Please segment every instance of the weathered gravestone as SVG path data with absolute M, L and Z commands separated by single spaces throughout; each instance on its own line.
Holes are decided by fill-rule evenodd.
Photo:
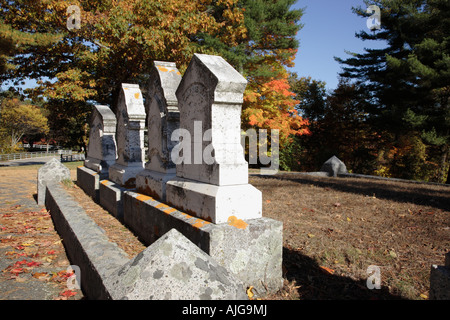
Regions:
M 90 133 L 87 158 L 84 162 L 84 166 L 77 167 L 77 184 L 90 196 L 97 202 L 99 199 L 99 184 L 102 179 L 107 179 L 109 175 L 109 167 L 114 164 L 117 156 L 115 135 L 116 131 L 116 118 L 114 114 L 108 106 L 100 105 L 96 105 L 91 116 L 90 127 Z
M 142 94 L 137 84 L 122 84 L 122 89 L 119 97 L 116 114 L 117 124 L 116 137 L 118 157 L 114 165 L 109 168 L 109 179 L 119 185 L 125 187 L 134 187 L 137 173 L 144 169 L 144 145 L 145 111 Z
M 116 117 L 109 107 L 104 105 L 95 105 L 90 122 L 90 130 L 88 150 L 86 159 L 84 162 L 85 167 L 93 170 L 99 174 L 101 179 L 107 179 L 109 175 L 108 171 L 109 167 L 115 163 L 117 154 L 116 149 L 116 142 L 115 138 L 116 130 Z
M 172 132 L 179 128 L 179 118 L 178 103 L 175 92 L 181 80 L 181 75 L 176 67 L 175 63 L 155 61 L 150 74 L 150 81 L 148 91 L 148 100 L 146 100 L 148 120 L 148 161 L 145 166 L 145 170 L 141 171 L 136 178 L 136 187 L 139 192 L 153 197 L 160 200 L 165 200 L 166 182 L 176 176 L 176 170 L 175 165 L 171 159 L 171 152 L 176 142 L 171 140 Z
M 37 196 L 39 205 L 45 205 L 46 185 L 49 183 L 62 181 L 66 179 L 71 179 L 70 170 L 65 166 L 56 158 L 53 158 L 43 165 L 38 171 L 37 180 Z
M 241 111 L 243 95 L 247 82 L 245 78 L 241 75 L 221 57 L 199 54 L 195 54 L 190 63 L 176 92 L 180 114 L 180 129 L 177 133 L 181 141 L 172 151 L 172 157 L 176 165 L 176 173 L 177 177 L 166 183 L 166 201 L 174 207 L 214 223 L 225 223 L 232 217 L 239 219 L 249 219 L 262 217 L 262 196 L 261 192 L 248 183 L 248 165 L 244 158 L 240 135 Z
M 230 273 L 176 230 L 172 229 L 129 262 L 109 276 L 106 282 L 106 286 L 112 288 L 109 293 L 112 299 L 127 299 L 172 300 L 216 300 L 220 299 L 233 300 L 237 299 L 241 300 L 246 299 L 245 288 L 240 281 L 235 279 Z
M 330 176 L 337 177 L 338 174 L 344 174 L 348 173 L 347 169 L 344 163 L 339 159 L 335 156 L 333 156 L 329 159 L 322 165 L 321 172 L 325 172 Z

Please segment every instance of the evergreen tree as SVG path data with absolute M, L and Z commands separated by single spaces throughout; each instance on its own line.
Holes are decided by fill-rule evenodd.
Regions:
M 370 103 L 364 111 L 369 113 L 371 124 L 392 134 L 391 146 L 399 147 L 404 136 L 420 136 L 421 141 L 415 140 L 416 144 L 424 142 L 429 145 L 428 160 L 433 162 L 437 155 L 432 150 L 439 150 L 439 174 L 437 180 L 442 181 L 448 166 L 450 115 L 449 107 L 450 59 L 450 30 L 449 25 L 450 3 L 446 0 L 380 0 L 378 1 L 365 1 L 366 5 L 375 4 L 381 8 L 381 30 L 369 32 L 362 31 L 356 35 L 363 40 L 376 40 L 386 42 L 386 47 L 382 49 L 367 49 L 361 54 L 352 53 L 350 58 L 345 59 L 335 58 L 344 66 L 341 76 L 354 79 L 362 91 L 369 93 Z M 407 173 L 406 177 L 413 178 L 413 169 L 405 166 L 404 162 L 407 157 L 400 151 L 393 159 L 393 166 Z M 368 14 L 361 8 L 354 8 L 354 12 L 362 17 L 367 18 Z

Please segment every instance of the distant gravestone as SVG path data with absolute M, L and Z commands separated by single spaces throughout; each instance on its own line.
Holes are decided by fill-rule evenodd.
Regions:
M 134 187 L 137 173 L 144 169 L 144 140 L 145 118 L 146 117 L 142 94 L 137 84 L 122 84 L 122 89 L 120 94 L 116 112 L 117 126 L 116 132 L 117 152 L 118 156 L 116 162 L 109 169 L 109 179 L 121 186 L 128 187 Z
M 148 118 L 148 161 L 145 166 L 145 170 L 141 171 L 136 178 L 136 187 L 139 192 L 153 197 L 160 200 L 165 200 L 166 182 L 176 175 L 176 168 L 171 158 L 171 152 L 176 143 L 171 140 L 172 132 L 179 128 L 179 116 L 178 103 L 175 92 L 181 80 L 181 75 L 176 67 L 175 63 L 155 61 L 152 69 L 150 73 L 150 81 L 148 91 L 147 112 Z
M 93 170 L 99 174 L 101 179 L 107 179 L 109 175 L 108 173 L 109 167 L 115 163 L 117 154 L 115 137 L 116 131 L 116 117 L 109 107 L 104 105 L 96 105 L 94 108 L 90 124 L 90 133 L 87 157 L 84 163 L 85 167 Z
M 240 136 L 241 110 L 243 99 L 243 93 L 247 83 L 246 79 L 221 57 L 201 54 L 194 54 L 176 92 L 180 114 L 180 142 L 173 150 L 171 157 L 175 157 L 177 177 L 169 181 L 166 186 L 166 201 L 174 207 L 214 223 L 225 223 L 232 217 L 243 219 L 259 218 L 262 214 L 262 196 L 261 192 L 248 183 L 248 165 L 245 160 Z
M 144 299 L 153 300 L 226 300 L 247 299 L 244 286 L 230 274 L 228 270 L 221 266 L 205 253 L 175 229 L 172 229 L 122 267 L 110 275 L 106 281 L 106 286 L 113 288 L 109 293 L 114 300 L 119 299 L 140 300 Z
M 325 162 L 322 166 L 321 170 L 319 171 L 328 173 L 329 176 L 337 177 L 338 174 L 344 174 L 348 173 L 347 169 L 344 163 L 339 159 L 335 156 L 333 156 Z
M 37 196 L 39 205 L 45 205 L 45 201 L 46 187 L 47 184 L 53 182 L 59 182 L 71 178 L 70 171 L 67 167 L 62 164 L 58 159 L 53 158 L 43 165 L 38 171 L 37 180 Z

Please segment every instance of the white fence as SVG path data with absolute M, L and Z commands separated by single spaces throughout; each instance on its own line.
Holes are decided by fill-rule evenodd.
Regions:
M 23 159 L 28 159 L 41 157 L 54 156 L 66 155 L 70 155 L 72 154 L 72 150 L 56 150 L 58 151 L 40 152 L 32 152 L 20 153 L 4 154 L 0 154 L 0 161 L 5 161 Z

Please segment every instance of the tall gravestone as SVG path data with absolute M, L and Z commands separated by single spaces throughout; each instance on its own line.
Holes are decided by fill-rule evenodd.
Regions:
M 150 74 L 150 80 L 148 90 L 148 100 L 146 100 L 148 121 L 148 161 L 145 165 L 145 169 L 138 174 L 136 178 L 136 187 L 139 192 L 153 197 L 160 200 L 165 200 L 166 182 L 176 176 L 176 168 L 171 158 L 171 152 L 176 142 L 171 140 L 172 132 L 179 128 L 179 117 L 178 102 L 175 93 L 178 86 L 181 80 L 181 75 L 176 67 L 175 63 L 155 61 Z
M 137 174 L 144 169 L 144 140 L 145 118 L 146 117 L 142 94 L 137 84 L 122 84 L 122 89 L 119 98 L 116 112 L 117 124 L 116 134 L 117 146 L 117 152 L 118 156 L 115 164 L 109 168 L 109 179 L 119 185 L 125 187 L 134 187 Z
M 116 141 L 115 137 L 116 131 L 116 117 L 109 107 L 104 105 L 95 105 L 92 115 L 90 125 L 90 130 L 88 150 L 86 159 L 84 162 L 84 166 L 96 172 L 100 175 L 100 179 L 107 179 L 109 175 L 108 171 L 110 166 L 115 163 L 117 154 L 116 147 Z
M 244 158 L 240 135 L 241 109 L 243 98 L 243 93 L 247 84 L 247 80 L 221 57 L 201 54 L 195 54 L 190 63 L 185 73 L 176 92 L 180 114 L 180 129 L 177 136 L 182 137 L 172 151 L 172 157 L 176 163 L 176 177 L 168 182 L 166 186 L 166 201 L 174 207 L 211 222 L 216 223 L 223 223 L 232 219 L 250 219 L 262 217 L 262 196 L 261 192 L 248 183 L 248 165 Z

